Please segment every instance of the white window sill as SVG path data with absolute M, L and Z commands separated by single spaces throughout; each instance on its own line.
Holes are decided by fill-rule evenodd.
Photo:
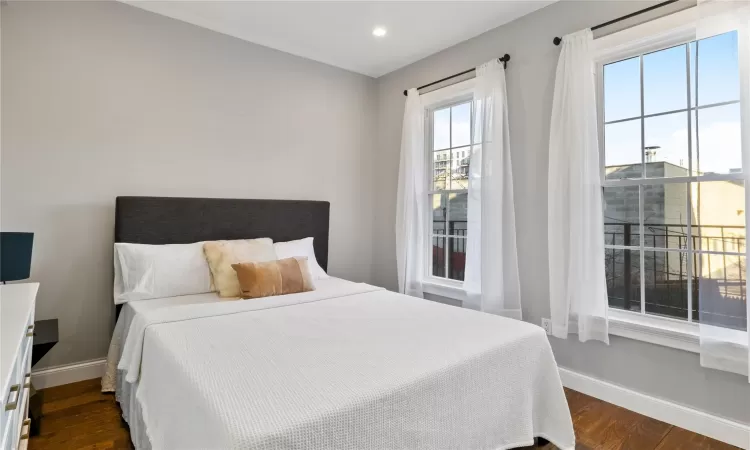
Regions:
M 653 316 L 644 315 L 637 313 L 614 309 L 609 309 L 609 335 L 619 336 L 696 353 L 700 353 L 700 342 L 698 324 Z
M 695 353 L 700 353 L 700 342 L 698 324 L 685 322 L 678 320 L 646 315 L 615 309 L 609 309 L 609 334 Z M 425 293 L 460 301 L 466 301 L 466 294 L 462 287 L 462 283 L 442 279 L 430 278 L 423 280 L 422 286 Z
M 462 287 L 462 283 L 458 282 L 452 282 L 448 280 L 435 279 L 431 278 L 423 280 L 422 284 L 423 292 L 430 294 L 452 299 L 457 300 L 462 302 L 466 300 L 466 294 Z

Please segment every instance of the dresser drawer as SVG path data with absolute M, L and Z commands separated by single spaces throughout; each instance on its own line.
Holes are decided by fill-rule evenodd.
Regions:
M 17 352 L 18 357 L 13 363 L 11 370 L 11 377 L 8 389 L 3 393 L 2 408 L 0 412 L 0 426 L 1 438 L 0 450 L 15 450 L 19 447 L 19 443 L 22 439 L 24 426 L 29 424 L 26 420 L 28 415 L 28 405 L 30 394 L 30 374 L 33 337 L 33 314 L 28 320 L 24 328 L 24 334 Z M 26 436 L 24 440 L 28 440 L 28 432 Z
M 21 438 L 23 425 L 28 413 L 28 406 L 30 394 L 30 375 L 23 375 L 13 382 L 7 393 L 5 393 L 4 405 L 2 413 L 3 423 L 2 433 L 3 433 L 1 450 L 14 450 L 18 447 L 19 439 Z M 18 360 L 19 366 L 26 361 Z
M 30 370 L 33 338 L 34 308 L 36 295 L 39 287 L 39 283 L 18 283 L 0 286 L 0 354 L 0 450 L 17 450 L 20 442 L 26 440 L 21 438 L 28 412 L 28 403 L 30 395 Z
M 33 323 L 27 327 L 27 332 L 22 341 L 20 350 L 19 351 L 20 358 L 16 368 L 16 378 L 28 383 L 31 370 L 31 358 L 33 343 Z
M 4 450 L 12 447 L 15 440 L 15 432 L 18 422 L 17 418 L 21 416 L 18 411 L 22 408 L 23 378 L 18 375 L 18 366 L 23 362 L 19 359 L 15 363 L 13 367 L 13 377 L 10 381 L 9 388 L 4 392 L 0 393 L 3 397 L 2 403 L 3 405 L 0 411 L 0 429 L 2 434 L 2 438 L 0 448 Z
M 5 405 L 2 412 L 3 416 L 3 443 L 0 449 L 5 450 L 15 450 L 18 446 L 19 440 L 23 435 L 22 430 L 24 423 L 28 416 L 28 407 L 30 395 L 30 374 L 25 374 L 12 384 L 5 400 Z M 19 359 L 19 363 L 26 362 Z
M 18 408 L 14 411 L 9 422 L 8 436 L 4 450 L 15 450 L 20 446 L 23 441 L 27 441 L 29 437 L 29 430 L 28 426 L 30 422 L 26 417 L 27 415 L 30 392 L 30 387 L 26 387 L 22 388 L 19 399 Z
M 29 438 L 31 429 L 30 427 L 31 421 L 30 419 L 25 419 L 22 423 L 21 433 L 20 438 L 18 445 L 18 450 L 26 450 L 28 447 Z

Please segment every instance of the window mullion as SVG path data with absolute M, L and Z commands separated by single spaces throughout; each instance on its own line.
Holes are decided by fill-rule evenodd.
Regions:
M 427 123 L 425 141 L 427 144 L 426 152 L 427 150 L 427 210 L 422 214 L 428 214 L 427 221 L 427 237 L 423 240 L 425 261 L 428 262 L 422 270 L 429 277 L 434 275 L 432 272 L 432 241 L 435 228 L 434 219 L 432 209 L 434 194 L 433 189 L 435 189 L 435 153 L 434 149 L 435 145 L 434 118 L 435 114 L 433 110 L 425 110 L 425 120 Z
M 687 274 L 687 321 L 692 323 L 693 319 L 692 307 L 693 301 L 692 289 L 693 281 L 692 222 L 692 193 L 691 184 L 689 181 L 686 185 L 687 192 L 686 199 L 687 203 L 686 207 L 687 215 L 687 234 L 686 238 L 687 256 L 686 266 Z M 691 65 L 690 44 L 685 44 L 686 52 L 687 93 L 687 105 L 688 109 L 687 120 L 688 150 L 688 174 L 693 176 L 692 159 L 692 128 L 691 130 L 692 121 L 690 108 L 691 104 Z
M 606 160 L 605 137 L 606 130 L 604 105 L 606 105 L 606 102 L 604 86 L 605 81 L 604 72 L 604 66 L 600 64 L 597 67 L 597 96 L 600 100 L 597 110 L 598 123 L 602 124 L 598 131 L 598 136 L 600 168 L 600 182 L 603 183 L 606 179 Z M 602 195 L 604 186 L 602 184 L 601 189 Z
M 699 166 L 695 168 L 695 174 L 700 176 L 699 170 L 700 168 L 700 150 L 699 127 L 699 99 L 698 90 L 699 74 L 698 65 L 700 41 L 696 39 L 695 43 L 696 51 L 695 65 L 696 69 L 695 74 L 695 127 L 695 160 Z M 687 89 L 691 89 L 689 85 Z
M 428 174 L 429 172 L 428 183 L 430 193 L 428 195 L 428 212 L 429 216 L 428 220 L 429 232 L 425 244 L 426 259 L 427 263 L 425 269 L 427 276 L 434 276 L 433 269 L 433 245 L 434 223 L 434 216 L 432 208 L 434 203 L 434 195 L 435 163 L 434 140 L 434 111 L 431 110 L 426 112 L 428 124 L 428 135 L 426 141 L 429 143 L 427 148 L 429 163 Z
M 718 174 L 710 173 L 699 176 L 684 176 L 648 178 L 629 178 L 605 180 L 601 182 L 603 187 L 613 187 L 634 186 L 646 184 L 660 184 L 658 185 L 673 184 L 696 183 L 718 181 L 744 181 L 744 173 L 732 173 Z
M 692 107 L 691 109 L 700 110 L 713 108 L 718 107 L 731 105 L 740 103 L 740 100 L 729 100 L 731 101 L 726 101 L 714 103 L 704 104 L 704 105 Z M 696 82 L 697 80 L 697 71 L 696 73 Z
M 452 106 L 449 110 L 449 120 L 448 124 L 449 128 L 449 136 L 448 159 L 448 171 L 446 175 L 446 189 L 453 189 L 452 180 L 452 170 L 453 150 L 452 143 L 453 145 L 452 136 Z
M 640 266 L 639 270 L 640 278 L 640 296 L 641 314 L 645 314 L 645 254 L 644 249 L 645 245 L 644 210 L 644 186 L 639 184 L 639 237 L 640 245 L 639 260 Z M 641 166 L 641 177 L 645 178 L 646 172 L 645 149 L 645 120 L 644 116 L 645 112 L 644 99 L 644 82 L 643 55 L 639 56 L 640 81 L 641 131 L 641 141 L 640 150 L 642 163 Z M 625 270 L 631 270 L 630 267 Z
M 450 204 L 449 197 L 450 196 L 446 195 L 446 211 L 445 225 L 444 249 L 444 270 L 445 278 L 449 278 L 449 272 L 448 274 L 449 267 L 449 263 L 448 259 L 449 257 L 449 253 L 448 249 L 450 240 L 449 235 L 450 209 Z
M 694 170 L 691 164 L 690 168 L 700 177 L 700 166 L 699 105 L 699 90 L 698 86 L 699 80 L 699 69 L 698 64 L 699 56 L 700 40 L 695 40 L 696 55 L 695 60 L 695 108 L 694 112 L 695 116 L 695 158 L 690 158 L 695 160 L 697 166 Z M 690 298 L 688 313 L 688 321 L 700 321 L 700 282 L 698 288 L 698 299 L 694 299 Z M 697 184 L 698 189 L 696 191 L 697 197 L 695 200 L 697 206 L 695 211 L 700 212 L 700 205 L 701 201 L 699 184 Z M 698 301 L 698 318 L 692 316 L 692 301 Z M 702 254 L 699 254 L 697 272 L 700 277 L 702 273 Z M 693 202 L 693 191 L 691 182 L 688 195 L 691 207 Z M 689 233 L 692 248 L 692 214 L 688 214 L 691 226 Z M 700 241 L 700 229 L 698 246 L 700 250 L 702 246 Z M 690 261 L 692 262 L 693 258 L 691 254 Z M 692 134 L 688 136 L 692 139 Z
M 450 194 L 446 194 L 445 200 L 446 204 L 445 229 L 444 231 L 446 236 L 444 240 L 444 275 L 447 280 L 449 277 L 449 248 L 450 238 L 448 237 L 449 233 L 449 226 L 451 214 L 450 209 Z M 446 184 L 445 188 L 449 189 L 453 189 L 452 182 L 452 143 L 453 145 L 452 136 L 452 106 L 449 110 L 449 121 L 448 123 L 449 129 L 448 170 L 446 174 Z
M 429 191 L 428 194 L 458 194 L 467 193 L 469 189 L 456 189 L 454 190 L 437 190 Z

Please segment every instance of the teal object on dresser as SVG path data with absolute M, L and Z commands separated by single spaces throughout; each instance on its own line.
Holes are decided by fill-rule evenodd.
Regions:
M 0 232 L 0 281 L 3 282 L 21 280 L 29 278 L 34 234 L 29 232 Z

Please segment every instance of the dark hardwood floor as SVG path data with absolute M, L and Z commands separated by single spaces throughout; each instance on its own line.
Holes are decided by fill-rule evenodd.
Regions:
M 132 449 L 126 424 L 121 420 L 119 408 L 113 395 L 100 393 L 100 380 L 91 380 L 44 390 L 40 436 L 30 439 L 29 449 Z M 582 450 L 607 449 L 658 450 L 677 449 L 728 450 L 734 447 L 644 416 L 571 390 L 565 390 L 573 420 L 578 443 L 576 448 Z M 550 450 L 556 448 L 550 444 L 543 449 Z

